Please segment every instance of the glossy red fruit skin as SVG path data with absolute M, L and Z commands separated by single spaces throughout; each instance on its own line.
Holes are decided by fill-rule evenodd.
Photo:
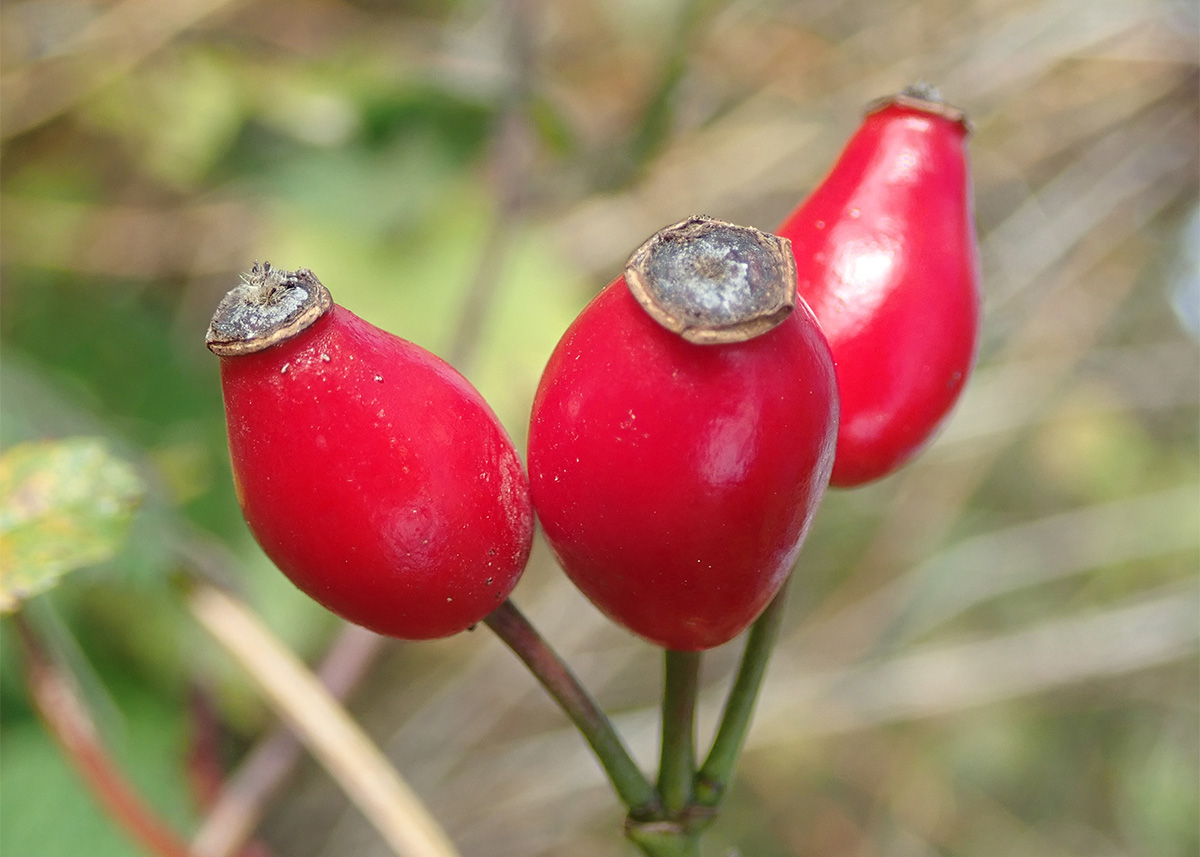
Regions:
M 379 633 L 409 640 L 437 638 L 463 631 L 501 604 L 516 584 L 528 557 L 534 527 L 527 478 L 512 443 L 479 393 L 448 364 L 412 343 L 392 336 L 337 305 L 294 338 L 251 354 L 221 358 L 221 374 L 235 484 L 244 516 L 261 547 L 297 587 L 339 616 Z
M 775 329 L 742 343 L 693 345 L 657 324 L 632 297 L 623 278 L 616 279 L 587 306 L 563 336 L 546 367 L 533 403 L 528 456 L 533 500 L 548 543 L 571 579 L 605 615 L 651 642 L 675 650 L 702 650 L 728 642 L 753 622 L 785 581 L 825 488 L 832 463 L 837 417 L 836 383 L 828 347 L 813 318 L 801 304 Z
M 826 179 L 785 221 L 776 233 L 791 240 L 797 263 L 798 291 L 815 313 L 830 343 L 836 364 L 841 402 L 841 418 L 832 485 L 854 487 L 890 474 L 917 453 L 939 428 L 961 392 L 974 362 L 980 317 L 979 269 L 969 173 L 965 151 L 968 128 L 960 112 L 941 104 L 905 95 L 879 103 L 865 118 Z

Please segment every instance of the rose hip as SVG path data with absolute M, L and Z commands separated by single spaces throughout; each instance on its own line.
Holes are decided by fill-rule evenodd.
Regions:
M 534 502 L 549 544 L 572 580 L 610 618 L 654 643 L 677 650 L 699 650 L 726 643 L 753 622 L 785 581 L 826 485 L 832 463 L 837 421 L 836 383 L 829 348 L 811 312 L 795 302 L 793 261 L 786 242 L 753 230 L 694 217 L 659 233 L 633 256 L 624 276 L 613 281 L 586 307 L 561 339 L 545 370 L 534 401 L 529 440 L 529 467 Z
M 236 494 L 250 529 L 265 552 L 298 587 L 333 612 L 374 631 L 405 639 L 435 638 L 459 632 L 482 619 L 505 599 L 518 580 L 529 554 L 533 525 L 526 477 L 512 443 L 479 393 L 448 364 L 417 346 L 373 326 L 333 303 L 328 292 L 309 270 L 280 271 L 263 264 L 220 303 L 206 342 L 219 357 Z
M 834 353 L 841 404 L 841 417 L 832 484 L 850 487 L 888 475 L 912 457 L 938 429 L 960 394 L 974 360 L 980 313 L 979 275 L 970 183 L 964 145 L 969 129 L 963 113 L 940 102 L 929 89 L 915 89 L 874 104 L 826 179 L 786 220 L 777 233 L 791 240 L 797 263 L 799 292 L 817 317 Z

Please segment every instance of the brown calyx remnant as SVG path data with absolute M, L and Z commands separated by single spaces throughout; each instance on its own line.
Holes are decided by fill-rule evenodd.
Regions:
M 870 115 L 894 105 L 941 117 L 961 125 L 968 134 L 972 131 L 971 123 L 963 110 L 945 102 L 937 88 L 928 82 L 918 82 L 903 89 L 900 93 L 875 99 L 867 105 L 863 115 Z
M 696 344 L 715 344 L 745 341 L 773 329 L 789 315 L 796 304 L 796 267 L 789 240 L 761 231 L 702 216 L 694 216 L 659 231 L 633 253 L 625 269 L 625 281 L 636 300 L 659 324 Z
M 256 263 L 249 273 L 242 275 L 242 282 L 225 295 L 218 305 L 206 334 L 206 346 L 218 356 L 237 356 L 262 350 L 291 338 L 310 326 L 334 305 L 329 292 L 311 271 L 303 268 L 293 271 L 272 268 L 270 263 Z

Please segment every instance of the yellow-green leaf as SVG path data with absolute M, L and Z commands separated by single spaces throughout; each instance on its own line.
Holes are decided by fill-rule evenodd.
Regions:
M 133 511 L 145 489 L 131 465 L 113 455 L 103 440 L 94 438 L 73 438 L 17 445 L 0 456 L 0 613 L 12 612 L 24 600 L 53 586 L 65 573 L 106 560 L 115 554 L 124 540 Z

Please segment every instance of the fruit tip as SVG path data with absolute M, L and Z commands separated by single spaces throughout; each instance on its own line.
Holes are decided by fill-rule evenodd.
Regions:
M 302 268 L 292 271 L 272 267 L 269 262 L 260 263 L 256 261 L 249 272 L 240 275 L 240 282 L 223 297 L 216 308 L 205 337 L 206 346 L 218 356 L 236 356 L 256 352 L 291 338 L 307 328 L 332 307 L 332 299 L 327 289 L 308 268 Z
M 790 314 L 796 303 L 796 271 L 789 241 L 785 238 L 697 214 L 657 232 L 631 255 L 623 276 L 634 298 L 657 323 L 692 343 L 705 345 L 746 341 L 771 330 Z
M 933 83 L 923 80 L 919 80 L 902 89 L 899 93 L 878 98 L 868 103 L 863 115 L 871 115 L 892 106 L 896 106 L 943 118 L 961 126 L 968 135 L 973 131 L 972 125 L 964 110 L 947 102 Z

